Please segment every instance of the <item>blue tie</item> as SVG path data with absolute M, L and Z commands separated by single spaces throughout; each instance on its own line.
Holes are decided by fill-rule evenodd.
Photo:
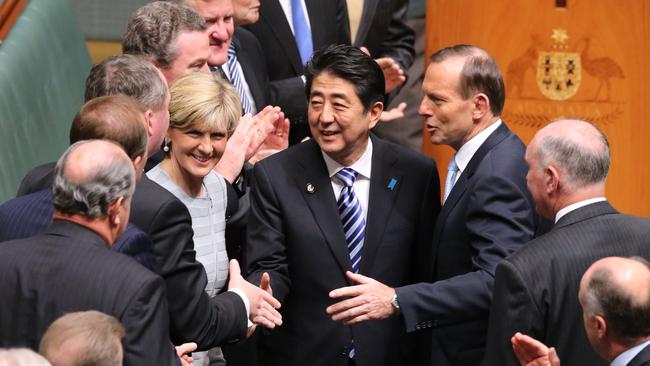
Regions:
M 448 167 L 448 171 L 446 180 L 445 184 L 445 188 L 443 200 L 443 204 L 447 199 L 456 181 L 459 172 L 459 168 L 455 160 L 455 154 L 450 161 Z
M 362 207 L 353 189 L 353 185 L 358 174 L 356 171 L 350 168 L 344 168 L 335 174 L 344 185 L 338 200 L 338 208 L 342 223 L 349 254 L 352 262 L 352 272 L 359 273 L 360 263 L 365 235 L 365 220 Z M 351 343 L 349 354 L 349 358 L 353 359 L 355 355 L 355 350 L 354 343 Z
M 235 45 L 232 42 L 228 50 L 228 55 L 227 64 L 230 77 L 232 85 L 235 87 L 240 97 L 242 106 L 244 113 L 253 113 L 252 103 L 245 91 L 242 80 L 243 76 L 238 67 Z
M 338 208 L 342 223 L 349 254 L 352 264 L 352 272 L 359 273 L 360 263 L 365 235 L 365 220 L 363 210 L 357 197 L 353 189 L 353 185 L 358 173 L 350 168 L 344 168 L 335 174 L 344 185 L 338 200 Z
M 305 65 L 313 53 L 313 44 L 310 30 L 306 18 L 306 14 L 304 13 L 301 0 L 291 0 L 292 16 L 292 23 L 294 32 L 294 36 L 301 58 L 302 64 Z

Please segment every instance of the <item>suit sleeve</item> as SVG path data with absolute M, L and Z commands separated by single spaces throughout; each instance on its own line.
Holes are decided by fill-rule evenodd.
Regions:
M 268 175 L 263 162 L 255 165 L 252 178 L 251 204 L 246 251 L 246 271 L 250 282 L 259 284 L 261 275 L 265 272 L 269 272 L 274 296 L 282 303 L 288 294 L 290 285 L 289 272 L 287 260 L 287 251 L 282 214 L 279 204 L 279 198 Z
M 193 245 L 193 233 L 191 225 L 191 218 L 185 206 L 179 200 L 169 200 L 159 211 L 153 221 L 151 231 L 155 253 L 160 267 L 161 275 L 165 280 L 170 314 L 170 325 L 172 341 L 176 344 L 188 342 L 196 342 L 202 350 L 240 339 L 245 336 L 247 321 L 245 306 L 241 298 L 233 292 L 225 292 L 211 299 L 204 290 L 207 283 L 207 275 L 202 265 L 196 261 Z
M 530 240 L 534 232 L 534 215 L 528 195 L 523 186 L 493 166 L 488 165 L 489 175 L 480 177 L 470 193 L 464 229 L 468 232 L 472 253 L 472 271 L 432 283 L 422 283 L 406 286 L 396 290 L 405 321 L 407 331 L 440 326 L 474 319 L 487 318 L 491 302 L 494 274 L 498 263 Z
M 533 300 L 528 287 L 517 268 L 509 260 L 504 260 L 497 266 L 493 296 L 493 300 L 490 312 L 486 352 L 483 365 L 508 365 L 515 366 L 519 365 L 512 349 L 510 338 L 518 331 L 538 339 L 544 336 L 538 326 L 545 323 L 540 310 Z
M 406 73 L 412 64 L 415 52 L 414 47 L 415 35 L 413 31 L 405 22 L 406 14 L 408 6 L 408 1 L 398 0 L 395 10 L 392 12 L 392 16 L 384 39 L 379 52 L 375 57 L 390 57 L 400 64 L 402 70 Z
M 164 286 L 159 277 L 154 280 L 145 282 L 143 286 L 137 291 L 138 296 L 133 299 L 128 306 L 121 320 L 126 329 L 126 334 L 123 339 L 124 351 L 124 365 L 177 365 L 177 357 L 173 345 L 169 342 L 168 331 L 168 312 L 165 300 Z

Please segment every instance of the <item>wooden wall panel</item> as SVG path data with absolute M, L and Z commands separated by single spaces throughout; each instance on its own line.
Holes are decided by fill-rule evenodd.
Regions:
M 537 130 L 553 119 L 562 116 L 582 117 L 594 122 L 607 134 L 612 150 L 612 164 L 607 184 L 607 196 L 617 208 L 624 212 L 645 216 L 650 216 L 650 78 L 650 2 L 642 0 L 617 1 L 613 0 L 493 0 L 488 2 L 477 0 L 427 0 L 427 53 L 458 43 L 476 44 L 488 50 L 496 59 L 504 73 L 507 97 L 503 119 L 527 144 Z M 579 64 L 570 78 L 574 86 L 566 88 L 566 74 L 560 100 L 551 100 L 549 96 L 559 98 L 550 93 L 543 94 L 537 80 L 541 53 L 549 53 L 553 59 L 561 54 Z M 445 146 L 434 146 L 425 140 L 423 151 L 437 160 L 443 182 L 446 175 L 446 166 L 454 150 Z M 561 2 L 566 3 L 566 8 L 556 7 Z

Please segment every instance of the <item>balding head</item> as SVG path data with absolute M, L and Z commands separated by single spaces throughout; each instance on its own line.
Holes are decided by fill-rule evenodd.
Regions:
M 608 172 L 610 161 L 610 153 L 608 141 L 602 132 L 592 124 L 583 120 L 567 119 L 562 119 L 553 122 L 538 131 L 529 144 L 525 156 L 529 169 L 527 177 L 528 187 L 536 203 L 538 212 L 547 218 L 551 218 L 561 209 L 571 204 L 582 200 L 604 196 L 605 181 Z
M 611 352 L 612 344 L 620 344 L 624 350 L 650 338 L 650 265 L 645 259 L 636 257 L 630 258 L 610 257 L 599 260 L 591 265 L 582 277 L 580 284 L 579 298 L 583 308 L 585 327 L 590 340 L 595 349 L 606 359 L 611 360 L 618 352 Z

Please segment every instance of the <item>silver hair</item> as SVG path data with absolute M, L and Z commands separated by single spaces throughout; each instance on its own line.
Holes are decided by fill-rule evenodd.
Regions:
M 100 63 L 93 66 L 86 80 L 85 89 L 85 102 L 97 97 L 110 95 L 123 94 L 134 98 L 146 109 L 157 111 L 165 109 L 165 101 L 168 94 L 168 89 L 165 82 L 153 64 L 140 57 L 129 55 L 111 56 Z
M 599 146 L 595 148 L 591 148 L 564 136 L 546 136 L 538 146 L 537 151 L 539 164 L 541 169 L 546 169 L 550 163 L 557 164 L 567 176 L 567 184 L 573 188 L 580 188 L 604 182 L 607 176 L 610 163 L 610 148 L 607 140 L 604 134 L 596 128 L 600 142 Z
M 65 214 L 79 214 L 93 218 L 99 218 L 107 215 L 109 206 L 120 197 L 127 199 L 131 197 L 135 188 L 135 174 L 132 163 L 127 157 L 123 159 L 113 154 L 96 158 L 96 163 L 85 171 L 85 180 L 80 182 L 70 181 L 66 175 L 69 155 L 81 145 L 98 140 L 84 140 L 75 143 L 66 150 L 56 164 L 53 188 L 53 202 L 55 209 Z M 104 141 L 112 144 L 118 145 L 112 142 Z

